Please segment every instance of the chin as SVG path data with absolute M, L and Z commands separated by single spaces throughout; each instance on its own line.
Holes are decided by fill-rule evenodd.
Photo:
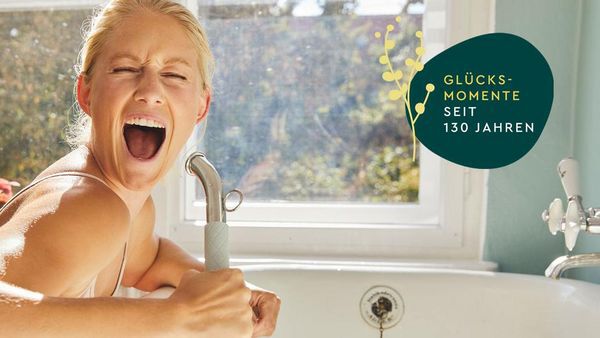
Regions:
M 163 171 L 159 161 L 155 161 L 155 163 L 139 163 L 139 161 L 132 161 L 131 159 L 125 162 L 125 166 L 121 166 L 119 173 L 120 182 L 126 189 L 134 191 L 146 191 L 150 190 L 159 182 L 163 175 L 162 174 Z

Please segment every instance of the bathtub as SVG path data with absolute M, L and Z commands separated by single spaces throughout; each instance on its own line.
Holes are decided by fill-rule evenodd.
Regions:
M 394 308 L 384 317 L 398 322 L 383 330 L 383 338 L 463 338 L 477 337 L 496 338 L 517 338 L 600 337 L 600 285 L 564 279 L 558 281 L 539 276 L 491 272 L 434 268 L 372 267 L 366 265 L 263 264 L 242 266 L 247 281 L 274 291 L 283 299 L 275 337 L 282 338 L 379 338 L 379 325 L 383 325 L 381 318 L 374 315 L 375 305 L 382 298 Z

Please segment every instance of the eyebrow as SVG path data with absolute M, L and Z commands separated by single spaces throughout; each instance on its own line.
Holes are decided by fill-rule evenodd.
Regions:
M 111 63 L 119 59 L 129 59 L 139 63 L 142 63 L 141 59 L 138 57 L 132 54 L 126 53 L 119 53 L 111 57 L 109 61 L 111 62 Z M 166 60 L 164 63 L 166 65 L 177 63 L 182 64 L 190 68 L 192 68 L 191 64 L 186 60 L 184 58 L 178 57 L 174 57 Z

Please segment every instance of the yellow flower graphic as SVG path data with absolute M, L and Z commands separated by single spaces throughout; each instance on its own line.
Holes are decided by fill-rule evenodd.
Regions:
M 435 86 L 431 83 L 428 83 L 425 88 L 427 92 L 423 102 L 419 102 L 412 106 L 410 100 L 410 84 L 416 73 L 424 69 L 424 65 L 421 60 L 425 52 L 423 45 L 423 35 L 422 31 L 418 31 L 414 34 L 419 40 L 419 45 L 415 50 L 416 58 L 407 58 L 404 62 L 410 72 L 409 76 L 405 77 L 402 71 L 395 68 L 391 61 L 389 52 L 395 47 L 395 42 L 389 38 L 389 34 L 395 29 L 394 25 L 390 24 L 386 26 L 386 32 L 384 36 L 384 54 L 379 57 L 379 63 L 388 67 L 382 74 L 383 80 L 387 82 L 394 82 L 398 88 L 389 91 L 388 96 L 390 100 L 395 101 L 402 99 L 408 111 L 409 120 L 411 124 L 413 145 L 413 161 L 416 161 L 416 123 L 419 117 L 425 113 L 425 109 L 429 94 L 435 90 Z M 383 35 L 379 32 L 375 32 L 375 37 L 379 39 Z M 396 23 L 400 23 L 401 19 L 399 16 L 395 18 Z

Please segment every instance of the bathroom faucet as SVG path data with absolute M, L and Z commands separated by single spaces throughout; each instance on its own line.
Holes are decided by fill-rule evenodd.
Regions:
M 595 234 L 600 233 L 600 209 L 596 208 L 591 208 L 585 211 L 583 206 L 582 199 L 579 187 L 578 174 L 578 162 L 571 158 L 567 158 L 560 161 L 557 168 L 564 189 L 568 199 L 568 205 L 566 213 L 564 213 L 561 199 L 556 199 L 550 204 L 549 209 L 545 210 L 542 215 L 542 219 L 547 222 L 550 231 L 554 236 L 559 231 L 564 232 L 565 238 L 565 244 L 569 251 L 573 251 L 579 231 L 584 231 Z M 559 279 L 562 273 L 567 270 L 572 268 L 579 267 L 600 266 L 600 253 L 588 253 L 569 256 L 570 255 L 561 256 L 555 259 L 547 268 L 545 272 L 546 276 L 553 279 Z
M 228 227 L 226 223 L 226 212 L 231 212 L 236 210 L 242 202 L 243 198 L 242 192 L 236 189 L 232 190 L 223 197 L 222 182 L 219 174 L 213 165 L 209 162 L 204 154 L 196 151 L 187 158 L 185 166 L 187 172 L 192 175 L 196 175 L 201 181 L 206 197 L 206 217 L 205 236 L 204 240 L 205 244 L 205 264 L 208 271 L 212 271 L 229 267 L 228 232 Z M 239 194 L 239 202 L 234 208 L 227 208 L 225 202 L 232 192 Z
M 228 227 L 225 222 L 226 218 L 226 212 L 236 211 L 243 199 L 243 195 L 241 191 L 235 189 L 226 194 L 223 199 L 222 183 L 221 178 L 214 166 L 209 162 L 204 154 L 199 152 L 195 152 L 188 157 L 185 164 L 186 171 L 191 175 L 196 175 L 201 181 L 206 197 L 206 221 L 204 241 L 205 264 L 207 271 L 212 271 L 229 267 Z M 168 286 L 164 286 L 143 297 L 150 298 L 167 298 L 174 292 L 175 288 Z M 238 194 L 240 199 L 237 205 L 233 208 L 227 208 L 225 202 L 230 194 L 234 192 Z
M 589 253 L 587 254 L 582 254 L 570 256 L 561 256 L 555 259 L 547 268 L 545 272 L 546 277 L 554 279 L 559 279 L 562 273 L 567 270 L 572 268 L 581 267 L 585 267 L 600 266 L 600 253 Z
M 557 169 L 564 189 L 568 199 L 568 204 L 566 214 L 563 210 L 562 200 L 558 198 L 554 199 L 547 210 L 543 211 L 542 218 L 547 223 L 550 231 L 554 236 L 559 231 L 564 232 L 565 238 L 565 244 L 569 251 L 572 251 L 576 243 L 577 238 L 579 231 L 584 231 L 597 234 L 600 233 L 600 209 L 596 208 L 591 208 L 586 212 L 583 206 L 579 185 L 578 174 L 578 162 L 571 158 L 566 158 L 560 162 Z

